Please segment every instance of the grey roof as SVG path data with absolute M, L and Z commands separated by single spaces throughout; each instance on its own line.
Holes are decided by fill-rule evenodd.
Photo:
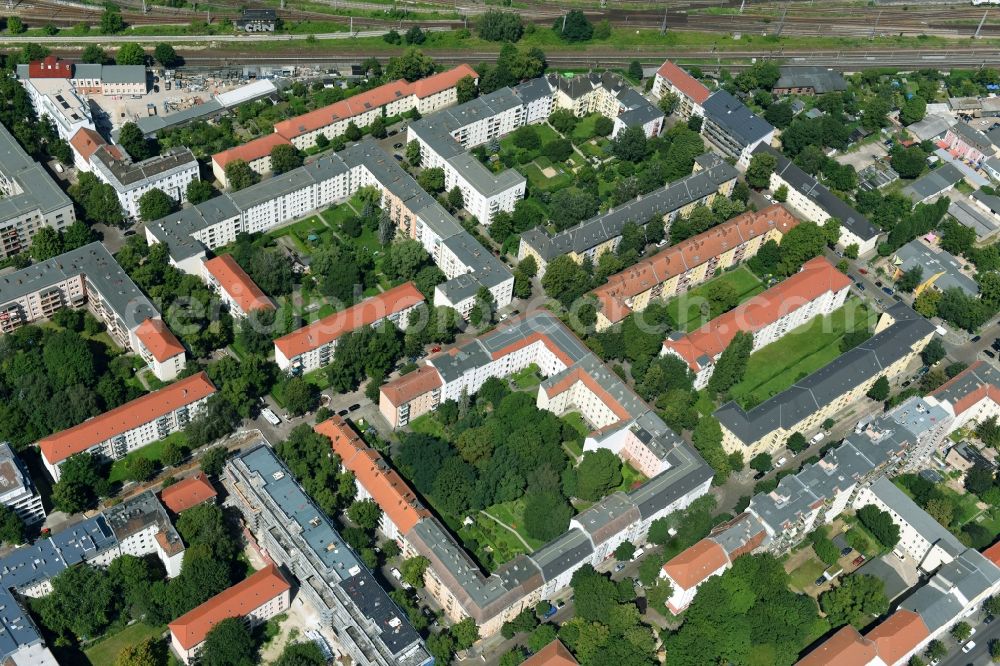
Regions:
M 977 97 L 950 97 L 948 100 L 949 107 L 954 111 L 967 110 L 974 110 L 981 109 L 981 100 Z
M 125 324 L 130 331 L 149 318 L 157 318 L 159 314 L 152 304 L 115 260 L 102 243 L 95 242 L 7 275 L 0 277 L 0 304 L 6 303 L 72 277 L 83 274 L 90 285 L 96 289 L 108 306 Z
M 146 83 L 147 79 L 147 75 L 146 68 L 141 65 L 102 65 L 101 77 L 103 83 Z
M 943 192 L 963 179 L 963 173 L 955 166 L 949 163 L 941 166 L 924 175 L 903 189 L 901 193 L 915 202 L 920 202 Z
M 136 124 L 145 136 L 152 136 L 162 130 L 183 125 L 196 120 L 206 119 L 217 114 L 222 113 L 225 109 L 220 102 L 213 98 L 203 103 L 167 115 L 141 116 L 136 120 Z
M 238 457 L 251 472 L 259 474 L 261 491 L 294 523 L 304 545 L 309 548 L 309 559 L 320 564 L 317 569 L 323 573 L 326 584 L 340 587 L 351 600 L 359 613 L 377 628 L 381 640 L 395 654 L 420 641 L 420 637 L 410 624 L 406 616 L 380 587 L 371 573 L 346 543 L 323 511 L 306 495 L 291 473 L 267 445 L 259 445 Z
M 867 575 L 875 577 L 883 582 L 887 599 L 891 602 L 909 589 L 910 585 L 891 564 L 887 562 L 887 558 L 895 557 L 889 553 L 881 557 L 869 560 L 854 573 L 858 575 Z
M 876 376 L 911 351 L 913 345 L 934 332 L 935 326 L 903 303 L 896 303 L 885 312 L 895 320 L 892 324 L 857 347 L 847 352 L 786 390 L 774 396 L 747 412 L 733 400 L 716 410 L 715 415 L 723 425 L 744 443 L 750 444 L 780 427 L 790 429 L 821 407 L 831 403 L 849 390 Z
M 952 201 L 947 210 L 957 221 L 965 226 L 975 230 L 978 239 L 982 240 L 996 233 L 1000 228 L 1000 224 L 993 217 L 982 212 L 975 207 L 963 200 Z
M 920 266 L 922 273 L 922 279 L 926 281 L 935 275 L 939 275 L 932 285 L 941 290 L 957 287 L 970 296 L 977 296 L 979 292 L 978 285 L 974 279 L 961 272 L 962 262 L 942 248 L 931 249 L 919 239 L 914 239 L 896 251 L 894 263 L 900 270 L 908 271 Z
M 870 490 L 882 502 L 889 507 L 919 534 L 930 543 L 940 547 L 953 557 L 965 550 L 965 546 L 949 531 L 915 503 L 911 498 L 886 477 L 877 480 L 871 485 Z
M 757 516 L 751 513 L 744 513 L 736 519 L 727 524 L 723 529 L 711 533 L 708 538 L 721 546 L 730 559 L 734 559 L 734 554 L 744 549 L 758 534 L 764 534 L 760 545 L 765 546 L 770 542 L 770 538 Z
M 125 191 L 137 184 L 141 185 L 161 175 L 177 169 L 193 168 L 197 169 L 197 161 L 191 150 L 185 147 L 175 147 L 164 153 L 136 163 L 115 159 L 104 146 L 100 146 L 93 154 L 91 158 L 94 167 L 100 169 L 103 174 L 107 175 L 117 191 Z
M 815 178 L 804 171 L 783 155 L 769 146 L 761 144 L 754 149 L 753 154 L 767 153 L 773 155 L 777 160 L 775 172 L 789 184 L 790 188 L 803 194 L 831 216 L 836 218 L 856 236 L 866 241 L 878 236 L 880 232 L 867 218 L 834 194 Z
M 73 66 L 73 78 L 92 79 L 101 79 L 104 66 L 98 63 L 75 63 Z
M 507 169 L 496 174 L 489 170 L 474 156 L 468 152 L 463 152 L 448 159 L 449 164 L 474 188 L 485 197 L 492 197 L 526 182 L 526 178 L 518 172 L 512 169 Z
M 168 547 L 181 551 L 184 547 L 180 536 L 174 527 L 164 507 L 151 489 L 132 497 L 104 511 L 104 516 L 119 542 L 153 525 L 158 526 L 160 533 L 164 535 Z
M 992 154 L 994 147 L 989 137 L 964 122 L 959 122 L 950 128 L 952 132 L 960 138 L 965 143 L 988 155 Z
M 979 189 L 972 193 L 972 198 L 981 204 L 993 213 L 1000 215 L 1000 196 L 988 194 Z
M 61 190 L 40 164 L 33 160 L 4 126 L 0 125 L 0 177 L 13 182 L 21 192 L 6 194 L 0 197 L 0 223 L 36 210 L 46 214 L 65 207 L 71 207 L 72 203 L 68 196 Z
M 984 595 L 1000 580 L 1000 569 L 977 551 L 970 548 L 962 552 L 950 562 L 941 566 L 937 573 L 925 584 L 900 604 L 900 608 L 904 608 L 918 614 L 932 634 L 959 619 L 959 615 L 966 609 L 967 600 Z
M 774 87 L 775 89 L 811 87 L 818 94 L 836 91 L 842 91 L 847 89 L 847 84 L 841 73 L 835 70 L 822 67 L 809 67 L 788 66 L 780 68 L 781 75 Z
M 600 214 L 573 227 L 552 235 L 539 226 L 522 233 L 522 240 L 538 252 L 541 257 L 548 261 L 560 255 L 572 252 L 580 254 L 621 235 L 624 224 L 631 223 L 643 225 L 655 216 L 663 216 L 678 210 L 715 192 L 725 183 L 736 178 L 738 173 L 734 167 L 714 153 L 707 153 L 696 159 L 702 169 L 668 185 Z
M 725 132 L 744 146 L 747 146 L 762 139 L 774 130 L 773 126 L 755 114 L 741 102 L 725 90 L 717 90 L 702 105 L 706 118 L 723 128 Z
M 547 97 L 551 96 L 552 92 L 552 88 L 545 77 L 538 77 L 516 85 L 513 89 L 518 98 L 525 104 Z
M 976 361 L 965 370 L 937 389 L 931 394 L 939 400 L 949 402 L 953 407 L 962 399 L 984 387 L 990 386 L 1000 389 L 1000 371 L 993 365 L 984 361 Z
M 931 140 L 945 134 L 947 130 L 958 122 L 957 119 L 952 116 L 940 114 L 929 115 L 917 122 L 907 126 L 907 129 L 918 141 Z
M 529 559 L 539 568 L 545 581 L 549 581 L 585 561 L 593 552 L 593 547 L 589 537 L 585 532 L 574 527 L 530 555 Z

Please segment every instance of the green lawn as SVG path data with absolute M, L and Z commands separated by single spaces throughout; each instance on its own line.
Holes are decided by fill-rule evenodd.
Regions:
M 510 379 L 516 385 L 518 389 L 527 390 L 538 386 L 542 382 L 539 372 L 539 367 L 535 364 L 530 364 L 529 366 L 511 376 Z
M 580 120 L 572 132 L 569 138 L 575 143 L 587 141 L 595 136 L 595 126 L 597 119 L 601 117 L 601 114 L 595 113 L 587 116 Z
M 827 317 L 817 318 L 807 324 L 789 332 L 783 338 L 753 353 L 749 360 L 744 379 L 730 390 L 730 395 L 746 409 L 764 401 L 789 387 L 801 379 L 831 362 L 841 354 L 839 343 L 845 332 L 862 328 L 874 324 L 875 314 L 867 309 L 858 299 L 852 298 L 843 307 Z
M 520 554 L 526 554 L 528 551 L 516 536 L 486 516 L 477 513 L 472 516 L 474 524 L 461 526 L 457 533 L 465 549 L 473 553 L 478 561 L 491 572 Z
M 572 426 L 580 435 L 580 436 L 585 438 L 592 430 L 587 424 L 580 413 L 576 412 L 569 412 L 561 418 Z
M 122 458 L 113 462 L 109 474 L 109 481 L 113 483 L 127 481 L 127 470 L 130 461 L 137 457 L 144 457 L 158 464 L 160 460 L 164 446 L 169 442 L 185 447 L 187 446 L 187 438 L 183 432 L 174 432 L 163 439 L 151 443 L 133 451 Z
M 817 557 L 813 556 L 790 573 L 790 586 L 800 591 L 804 590 L 807 586 L 813 584 L 816 579 L 822 574 L 826 567 Z
M 164 634 L 168 628 L 164 625 L 152 626 L 138 622 L 96 643 L 85 651 L 85 655 L 93 666 L 106 666 L 114 663 L 118 655 L 124 647 L 138 643 L 149 637 L 158 638 Z
M 598 141 L 589 141 L 578 146 L 577 146 L 580 151 L 589 157 L 605 158 L 607 155 L 604 149 Z
M 528 180 L 533 191 L 539 191 L 552 192 L 568 186 L 573 182 L 573 178 L 571 174 L 564 172 L 557 173 L 554 177 L 550 178 L 544 175 L 541 169 L 536 163 L 533 162 L 519 167 L 520 171 Z M 555 170 L 560 171 L 560 169 L 557 165 Z
M 356 215 L 349 205 L 345 203 L 329 208 L 321 214 L 323 218 L 331 228 L 339 229 L 342 223 L 347 219 Z
M 677 323 L 679 328 L 684 331 L 690 331 L 705 323 L 702 313 L 702 306 L 711 284 L 719 283 L 729 283 L 739 295 L 740 304 L 765 290 L 763 284 L 746 266 L 740 266 L 735 269 L 710 280 L 684 294 L 671 299 L 667 304 L 668 311 L 673 321 Z
M 410 421 L 409 426 L 410 430 L 414 432 L 433 436 L 444 439 L 446 438 L 444 427 L 433 412 L 430 412 Z
M 523 498 L 514 501 L 494 505 L 486 509 L 486 511 L 517 531 L 520 536 L 531 546 L 533 550 L 540 548 L 546 542 L 532 538 L 524 531 L 524 513 L 525 503 Z
M 625 492 L 629 491 L 634 484 L 638 482 L 641 483 L 647 480 L 647 477 L 646 477 L 627 463 L 623 463 L 622 467 L 623 483 L 615 490 L 620 490 Z

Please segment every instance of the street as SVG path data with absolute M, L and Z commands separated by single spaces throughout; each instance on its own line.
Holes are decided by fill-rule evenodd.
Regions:
M 975 643 L 975 647 L 967 653 L 962 652 L 960 647 L 950 635 L 946 634 L 939 639 L 949 648 L 949 655 L 941 661 L 939 666 L 962 666 L 974 664 L 980 666 L 992 663 L 989 651 L 989 646 L 992 641 L 1000 639 L 1000 622 L 993 621 L 988 624 L 983 624 L 984 614 L 978 610 L 976 615 L 965 620 L 975 628 L 977 632 L 968 640 Z

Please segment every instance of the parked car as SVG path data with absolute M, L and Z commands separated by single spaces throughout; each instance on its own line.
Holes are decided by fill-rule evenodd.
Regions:
M 882 286 L 883 288 L 883 282 L 879 280 L 876 280 L 875 283 L 876 286 L 881 288 Z
M 867 275 L 868 274 L 868 270 L 863 268 L 859 268 L 858 271 L 859 273 L 863 275 Z
M 431 353 L 437 353 L 441 351 L 441 347 L 440 346 L 436 346 L 430 349 Z
M 853 549 L 849 546 L 845 547 L 841 550 L 841 556 L 845 556 L 851 553 Z
M 338 416 L 342 417 L 347 416 L 348 412 L 349 413 L 347 409 L 342 409 L 337 412 Z
M 619 572 L 623 570 L 625 568 L 625 564 L 623 563 L 619 563 L 615 566 L 614 570 L 615 572 Z
M 991 343 L 991 347 L 995 350 L 1000 351 L 1000 338 L 997 338 L 997 339 L 992 342 L 994 343 Z
M 981 336 L 979 335 L 973 336 L 970 340 L 971 343 L 976 343 L 980 341 L 981 340 Z
M 976 647 L 975 641 L 970 641 L 962 647 L 962 652 L 967 654 Z
M 894 290 L 888 287 L 882 287 L 882 291 L 885 293 L 890 296 L 894 295 Z
M 392 145 L 395 150 L 403 147 L 403 143 L 398 142 Z
M 864 555 L 859 555 L 859 556 L 855 558 L 852 562 L 852 564 L 856 566 L 860 566 L 865 560 L 865 559 Z
M 987 349 L 989 350 L 984 350 L 984 354 L 990 358 L 992 359 L 996 359 L 997 358 L 996 353 L 992 350 Z
M 361 405 L 356 403 L 351 405 L 348 409 L 349 412 L 353 412 L 359 409 Z
M 820 586 L 826 583 L 826 578 L 823 576 L 821 576 L 815 580 L 814 583 L 816 586 Z

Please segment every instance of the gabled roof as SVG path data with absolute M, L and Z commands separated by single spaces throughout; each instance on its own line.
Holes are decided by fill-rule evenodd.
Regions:
M 42 78 L 70 78 L 72 74 L 72 64 L 62 60 L 54 56 L 48 56 L 41 60 L 30 62 L 28 66 L 29 77 L 37 79 Z
M 877 655 L 877 651 L 873 643 L 860 635 L 858 631 L 851 625 L 846 625 L 796 663 L 796 666 L 868 666 Z
M 261 158 L 269 156 L 274 147 L 280 145 L 290 145 L 289 139 L 275 132 L 258 138 L 230 149 L 212 155 L 212 160 L 221 168 L 225 168 L 227 164 L 235 160 L 242 160 L 248 163 Z
M 707 100 L 711 93 L 704 85 L 681 68 L 670 61 L 666 60 L 657 71 L 657 75 L 661 76 L 697 104 L 702 104 Z
M 200 472 L 194 476 L 178 482 L 162 490 L 160 496 L 161 502 L 175 514 L 179 514 L 188 509 L 204 502 L 217 496 L 217 492 L 204 472 Z
M 205 269 L 213 276 L 220 286 L 239 306 L 245 314 L 258 309 L 274 309 L 274 305 L 231 255 L 225 254 L 204 262 Z
M 867 639 L 875 644 L 880 659 L 887 664 L 894 664 L 911 651 L 925 639 L 929 636 L 929 631 L 920 616 L 913 612 L 905 609 L 900 609 L 865 635 Z
M 89 162 L 91 157 L 98 148 L 103 147 L 108 151 L 111 156 L 119 160 L 123 159 L 121 152 L 117 146 L 109 146 L 102 136 L 94 130 L 86 127 L 81 127 L 73 136 L 70 140 L 70 144 L 82 158 L 85 162 Z
M 185 352 L 184 347 L 161 319 L 146 319 L 136 330 L 136 336 L 154 358 L 161 363 Z
M 431 366 L 421 366 L 415 371 L 405 374 L 381 387 L 381 392 L 395 407 L 406 403 L 427 392 L 441 387 L 443 383 L 437 370 Z
M 225 619 L 245 616 L 264 604 L 290 589 L 290 585 L 282 576 L 276 566 L 272 563 L 241 582 L 213 597 L 169 624 L 170 631 L 185 650 L 189 650 L 204 641 L 206 636 L 215 625 Z
M 90 447 L 133 429 L 215 393 L 216 389 L 205 372 L 200 372 L 136 399 L 73 427 L 39 440 L 38 445 L 43 456 L 50 464 L 54 465 L 77 453 L 85 451 Z
M 565 646 L 559 639 L 556 639 L 523 662 L 521 666 L 578 666 L 579 663 Z
M 423 302 L 424 298 L 412 282 L 407 282 L 341 311 L 328 316 L 300 329 L 275 340 L 275 347 L 283 353 L 286 359 L 291 359 L 335 340 L 343 334 L 374 323 Z
M 729 564 L 729 559 L 724 549 L 716 542 L 706 538 L 698 542 L 679 554 L 662 566 L 663 570 L 677 585 L 686 590 L 696 586 Z

